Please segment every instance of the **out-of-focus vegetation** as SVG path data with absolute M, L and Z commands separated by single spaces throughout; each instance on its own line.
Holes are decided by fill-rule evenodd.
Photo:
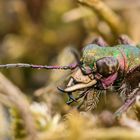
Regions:
M 51 65 L 55 64 L 62 65 L 66 65 L 74 62 L 74 58 L 70 50 L 73 47 L 77 49 L 80 53 L 84 45 L 89 43 L 98 36 L 102 36 L 110 44 L 117 44 L 117 37 L 122 34 L 128 34 L 137 44 L 140 39 L 140 1 L 138 0 L 56 0 L 0 0 L 0 63 L 13 63 L 22 62 L 38 64 Z M 73 108 L 65 104 L 65 97 L 60 94 L 58 94 L 57 85 L 64 83 L 69 71 L 54 71 L 26 69 L 2 69 L 0 76 L 0 121 L 1 125 L 0 130 L 0 140 L 15 139 L 50 140 L 76 140 L 105 139 L 109 140 L 112 139 L 132 139 L 136 140 L 140 139 L 139 106 L 139 97 L 137 98 L 135 108 L 122 115 L 118 120 L 114 118 L 112 113 L 122 104 L 121 99 L 112 93 L 108 93 L 106 101 L 103 96 L 100 101 L 96 109 L 91 112 L 77 112 L 73 106 Z M 12 82 L 8 81 L 7 76 Z

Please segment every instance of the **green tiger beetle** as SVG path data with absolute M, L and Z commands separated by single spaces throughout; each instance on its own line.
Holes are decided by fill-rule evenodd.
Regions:
M 106 90 L 112 87 L 116 88 L 116 91 L 120 91 L 120 95 L 125 95 L 125 104 L 115 113 L 117 114 L 121 113 L 127 110 L 134 102 L 135 97 L 138 92 L 139 88 L 138 87 L 137 93 L 135 89 L 139 86 L 140 78 L 140 49 L 138 45 L 136 46 L 128 37 L 123 35 L 119 39 L 119 45 L 112 46 L 108 46 L 106 42 L 102 39 L 101 38 L 94 40 L 92 44 L 90 44 L 83 48 L 82 56 L 79 62 L 79 66 L 78 66 L 77 70 L 74 71 L 71 76 L 67 86 L 65 89 L 57 88 L 63 92 L 68 93 L 70 100 L 66 104 L 70 104 L 75 101 L 75 102 L 85 95 L 85 98 L 92 89 L 102 90 Z M 73 98 L 72 93 L 78 90 L 80 91 L 83 90 L 83 91 L 77 98 Z M 128 96 L 132 96 L 131 98 Z
M 136 46 L 129 38 L 125 36 L 121 36 L 120 38 L 119 36 L 119 45 L 111 46 L 110 46 L 101 38 L 96 39 L 90 44 L 84 47 L 82 53 L 82 57 L 79 59 L 77 54 L 74 52 L 77 62 L 73 64 L 66 66 L 55 66 L 37 65 L 21 63 L 13 64 L 8 64 L 0 65 L 0 68 L 9 68 L 20 67 L 43 69 L 55 69 L 72 70 L 72 73 L 68 82 L 67 86 L 63 89 L 59 87 L 57 88 L 62 92 L 67 93 L 69 99 L 67 103 L 67 104 L 71 104 L 72 102 L 76 102 L 83 97 L 87 97 L 85 96 L 93 89 L 102 90 L 106 90 L 112 87 L 119 87 L 118 89 L 116 88 L 116 90 L 121 90 L 120 94 L 130 95 L 130 93 L 134 91 L 133 90 L 139 86 L 140 78 L 140 50 L 139 46 Z M 115 113 L 126 111 L 128 107 L 134 102 L 134 98 L 130 97 L 132 98 L 126 99 L 124 105 Z M 127 84 L 128 82 L 127 80 L 133 79 L 132 76 L 133 78 L 136 72 L 137 74 L 137 81 L 138 82 L 133 85 L 132 83 Z M 79 96 L 75 98 L 72 93 L 76 91 L 81 91 L 83 92 L 79 94 Z M 131 99 L 133 99 L 133 102 L 132 101 Z M 129 84 L 129 89 L 128 87 Z M 133 95 L 135 94 L 134 92 Z

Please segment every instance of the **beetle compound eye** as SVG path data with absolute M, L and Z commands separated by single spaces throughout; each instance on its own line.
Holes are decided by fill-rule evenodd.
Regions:
M 117 72 L 119 65 L 118 60 L 116 58 L 112 57 L 103 57 L 105 58 L 100 58 L 102 59 L 97 60 L 96 64 L 97 70 L 98 73 L 105 77 L 109 76 L 110 75 L 115 73 L 116 72 Z

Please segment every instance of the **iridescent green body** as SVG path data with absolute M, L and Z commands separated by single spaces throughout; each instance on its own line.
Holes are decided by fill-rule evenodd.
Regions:
M 129 68 L 129 70 L 134 67 L 140 64 L 140 48 L 136 47 L 137 46 L 125 45 L 118 45 L 111 47 L 103 47 L 93 44 L 91 44 L 87 46 L 83 49 L 83 52 L 82 61 L 84 65 L 89 66 L 92 68 L 94 68 L 94 66 L 97 60 L 98 60 L 104 57 L 114 57 L 118 59 L 121 66 L 123 67 L 127 67 L 127 71 Z

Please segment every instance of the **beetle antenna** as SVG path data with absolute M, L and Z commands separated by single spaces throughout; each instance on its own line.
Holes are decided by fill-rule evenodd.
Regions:
M 74 56 L 75 58 L 77 63 L 80 64 L 80 56 L 78 52 L 75 48 L 71 48 L 71 52 Z
M 13 64 L 2 64 L 1 63 L 0 68 L 27 68 L 42 69 L 54 69 L 69 70 L 70 69 L 71 70 L 75 69 L 78 65 L 77 63 L 68 65 L 66 66 L 54 66 L 42 65 L 38 65 L 23 63 L 15 63 Z
M 90 74 L 92 72 L 89 72 L 85 71 L 81 64 L 80 57 L 80 56 L 77 50 L 73 48 L 72 47 L 71 51 L 75 58 L 78 65 L 77 66 L 79 67 L 83 74 Z

